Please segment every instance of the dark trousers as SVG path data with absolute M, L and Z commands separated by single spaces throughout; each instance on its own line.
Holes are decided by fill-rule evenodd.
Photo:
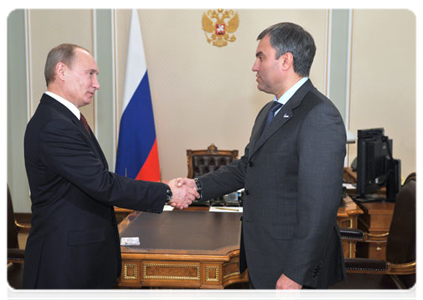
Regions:
M 96 295 L 86 298 L 78 299 L 74 299 L 77 300 L 101 300 L 103 299 L 103 295 L 102 293 L 97 295 Z M 28 296 L 28 300 L 48 300 L 46 299 L 30 298 Z M 53 299 L 56 300 L 61 300 L 59 299 Z
M 265 295 L 258 292 L 251 283 L 251 279 L 250 282 L 250 300 L 280 300 L 278 297 L 277 299 L 275 295 Z M 304 300 L 325 300 L 325 296 L 327 295 L 318 295 L 320 296 L 308 298 L 310 297 L 304 298 L 302 297 L 297 299 Z

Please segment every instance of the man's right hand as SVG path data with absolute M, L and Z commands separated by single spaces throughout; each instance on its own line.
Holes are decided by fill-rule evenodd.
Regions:
M 180 209 L 186 209 L 195 199 L 200 197 L 197 191 L 196 185 L 194 180 L 190 179 L 185 179 L 180 178 L 176 179 L 173 179 L 167 183 L 171 189 L 172 193 L 172 197 L 168 203 L 175 208 Z M 189 181 L 192 180 L 193 184 Z

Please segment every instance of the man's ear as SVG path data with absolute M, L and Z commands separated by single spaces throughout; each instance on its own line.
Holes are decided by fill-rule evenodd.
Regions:
M 280 57 L 282 65 L 282 69 L 285 71 L 286 71 L 291 68 L 293 68 L 294 62 L 294 58 L 292 53 L 291 52 L 287 52 Z
M 62 62 L 60 62 L 56 64 L 55 72 L 56 70 L 56 75 L 60 80 L 64 80 L 66 73 L 67 66 Z

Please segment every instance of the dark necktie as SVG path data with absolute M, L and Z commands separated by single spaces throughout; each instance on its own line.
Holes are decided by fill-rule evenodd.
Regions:
M 270 123 L 271 123 L 274 118 L 275 114 L 275 112 L 283 106 L 284 105 L 276 101 L 274 101 L 271 108 L 270 109 L 268 113 L 264 127 L 263 131 Z
M 82 124 L 86 130 L 89 136 L 91 136 L 91 135 L 88 123 L 86 119 L 85 118 L 81 112 L 80 116 L 80 120 Z

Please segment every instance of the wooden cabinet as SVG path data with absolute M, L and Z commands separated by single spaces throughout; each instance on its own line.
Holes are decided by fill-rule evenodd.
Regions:
M 360 229 L 368 233 L 368 242 L 362 243 L 357 243 L 356 248 L 356 256 L 358 257 L 378 259 L 386 259 L 386 245 L 395 205 L 394 203 L 386 202 L 369 202 L 367 203 L 358 203 L 359 207 L 361 208 L 363 213 L 358 218 L 358 222 L 357 227 L 351 227 Z M 357 180 L 357 173 L 348 168 L 344 168 L 344 172 L 343 177 L 345 182 L 354 184 Z M 355 195 L 355 190 L 349 190 L 348 193 L 353 196 Z M 386 189 L 381 189 L 382 194 Z M 344 243 L 344 253 L 345 251 L 345 241 Z M 347 226 L 339 225 L 345 227 Z
M 359 205 L 365 214 L 360 215 L 358 219 L 358 228 L 368 233 L 368 243 L 357 243 L 357 257 L 366 257 L 376 259 L 381 259 L 386 260 L 386 245 L 393 214 L 395 204 L 390 202 L 371 202 L 367 203 L 360 203 Z

